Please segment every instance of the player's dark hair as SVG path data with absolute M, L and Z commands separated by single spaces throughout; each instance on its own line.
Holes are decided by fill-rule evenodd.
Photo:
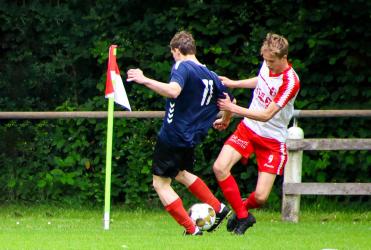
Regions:
M 183 55 L 195 55 L 196 53 L 196 46 L 195 41 L 192 35 L 188 32 L 184 31 L 179 31 L 181 32 L 177 32 L 171 40 L 170 43 L 170 48 L 173 49 L 177 48 Z

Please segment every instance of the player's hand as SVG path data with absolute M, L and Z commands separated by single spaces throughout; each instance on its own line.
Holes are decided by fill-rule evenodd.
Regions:
M 237 87 L 237 82 L 228 78 L 224 76 L 219 76 L 220 81 L 224 84 L 223 85 L 227 86 L 225 87 L 233 88 Z
M 144 84 L 147 80 L 147 77 L 145 77 L 141 69 L 137 68 L 138 69 L 129 69 L 127 72 L 127 81 L 129 82 L 134 81 L 140 84 Z
M 223 111 L 227 111 L 232 112 L 232 109 L 235 104 L 233 103 L 232 102 L 228 94 L 224 92 L 225 98 L 223 99 L 218 99 L 217 104 L 220 110 Z
M 230 121 L 225 121 L 221 118 L 217 119 L 215 122 L 214 120 L 213 126 L 216 130 L 221 131 L 226 129 L 229 125 Z

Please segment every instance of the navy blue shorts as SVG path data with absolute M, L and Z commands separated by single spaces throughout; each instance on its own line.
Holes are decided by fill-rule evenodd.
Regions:
M 194 152 L 194 148 L 175 147 L 167 144 L 158 139 L 155 146 L 153 163 L 152 166 L 152 170 L 153 174 L 158 176 L 172 178 L 176 177 L 179 171 L 186 170 L 192 173 L 195 161 Z

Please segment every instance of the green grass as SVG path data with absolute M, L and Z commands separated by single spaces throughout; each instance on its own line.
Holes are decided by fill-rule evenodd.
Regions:
M 113 207 L 111 211 L 112 221 L 110 231 L 103 230 L 102 215 L 102 209 L 80 208 L 59 208 L 55 206 L 47 206 L 1 205 L 0 210 L 0 250 L 11 249 L 17 250 L 24 249 L 122 249 L 196 249 L 207 250 L 226 249 L 230 250 L 239 249 L 343 249 L 371 249 L 371 215 L 370 210 L 360 211 L 335 211 L 323 212 L 307 209 L 300 214 L 300 222 L 296 224 L 281 221 L 279 212 L 260 210 L 253 212 L 258 222 L 254 227 L 249 229 L 244 236 L 238 236 L 232 235 L 226 231 L 224 223 L 218 231 L 212 233 L 206 233 L 201 237 L 188 237 L 182 236 L 182 228 L 176 224 L 168 214 L 163 211 L 149 211 L 139 210 L 130 212 L 121 207 Z

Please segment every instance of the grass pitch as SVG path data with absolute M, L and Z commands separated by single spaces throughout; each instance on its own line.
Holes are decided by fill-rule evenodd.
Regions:
M 168 214 L 161 210 L 151 211 L 138 210 L 130 211 L 121 207 L 113 207 L 111 211 L 112 221 L 110 231 L 103 230 L 103 209 L 65 208 L 60 208 L 53 206 L 28 206 L 2 205 L 0 209 L 0 250 L 9 249 L 15 250 L 28 249 L 76 249 L 80 250 L 89 249 L 141 249 L 145 250 L 154 249 L 196 249 L 209 250 L 260 249 L 363 249 L 371 249 L 371 211 L 352 212 L 332 211 L 334 212 L 301 211 L 299 223 L 295 224 L 281 221 L 279 212 L 259 210 L 253 212 L 257 220 L 256 224 L 246 232 L 245 236 L 238 236 L 232 235 L 225 230 L 225 222 L 218 231 L 211 233 L 206 232 L 200 237 L 182 236 L 182 229 Z

